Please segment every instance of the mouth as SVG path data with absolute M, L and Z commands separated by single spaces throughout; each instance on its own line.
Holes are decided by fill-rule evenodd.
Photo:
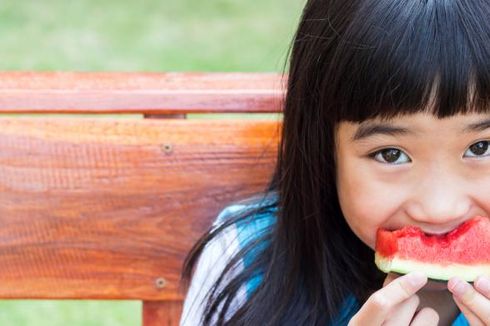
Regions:
M 407 227 L 412 230 L 416 232 L 421 232 L 426 236 L 424 237 L 433 238 L 442 238 L 450 236 L 457 233 L 462 228 L 464 228 L 465 223 L 471 220 L 472 219 L 469 219 L 450 228 L 445 228 L 440 230 L 434 229 L 430 229 L 419 226 L 413 225 L 408 225 L 404 226 Z M 386 229 L 388 230 L 394 232 L 392 231 L 397 231 L 404 228 L 396 228 L 394 229 Z
M 423 230 L 422 231 L 425 235 L 430 237 L 431 236 L 442 237 L 446 236 L 452 232 L 457 229 L 457 227 L 449 231 L 441 232 L 427 232 Z
M 432 230 L 427 230 L 422 228 L 422 227 L 410 225 L 408 227 L 419 230 L 419 232 L 422 232 L 425 236 L 430 237 L 436 236 L 437 237 L 446 236 L 451 233 L 458 229 L 461 224 L 454 228 L 447 230 L 438 231 Z M 403 229 L 404 228 L 387 228 L 386 230 L 393 232 Z
M 421 228 L 421 230 L 426 236 L 431 237 L 444 237 L 456 232 L 464 224 L 465 224 L 466 221 L 459 224 L 452 228 L 444 230 L 436 230 L 438 231 L 432 230 L 425 230 Z

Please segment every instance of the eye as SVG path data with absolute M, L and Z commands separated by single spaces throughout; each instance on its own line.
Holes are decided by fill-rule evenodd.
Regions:
M 475 143 L 469 147 L 467 152 L 471 151 L 471 152 L 475 154 L 476 155 L 470 155 L 466 156 L 468 157 L 489 156 L 487 152 L 488 152 L 489 145 L 489 141 L 480 141 L 476 143 Z M 482 155 L 486 153 L 487 153 L 487 155 Z
M 369 155 L 371 157 L 377 161 L 384 163 L 395 165 L 411 162 L 407 155 L 400 150 L 395 148 L 387 148 L 375 152 Z M 403 160 L 399 161 L 400 156 L 405 158 L 409 160 Z

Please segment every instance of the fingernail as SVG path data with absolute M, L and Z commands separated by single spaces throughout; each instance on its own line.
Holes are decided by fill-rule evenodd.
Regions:
M 411 286 L 415 287 L 419 287 L 423 285 L 427 280 L 427 279 L 426 275 L 420 272 L 412 272 L 407 275 L 407 280 L 410 284 Z
M 468 287 L 468 284 L 465 282 L 456 278 L 453 278 L 449 280 L 448 285 L 449 290 L 454 294 L 461 297 L 466 291 Z
M 485 294 L 490 293 L 490 280 L 486 277 L 479 277 L 476 282 L 475 284 L 478 290 L 484 293 Z

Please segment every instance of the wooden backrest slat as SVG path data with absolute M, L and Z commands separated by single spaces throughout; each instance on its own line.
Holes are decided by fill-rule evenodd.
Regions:
M 0 267 L 0 298 L 182 300 L 182 295 L 178 290 L 179 273 L 185 254 L 222 208 L 231 202 L 263 189 L 272 172 L 281 126 L 280 121 L 260 120 L 193 120 L 89 118 L 58 118 L 17 117 L 0 119 Z
M 18 72 L 0 73 L 0 113 L 89 113 L 93 114 L 114 113 L 163 114 L 246 112 L 265 113 L 280 112 L 284 79 L 278 73 L 88 73 L 50 72 L 40 73 Z

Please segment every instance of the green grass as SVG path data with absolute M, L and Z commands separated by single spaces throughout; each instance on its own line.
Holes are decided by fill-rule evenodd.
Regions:
M 59 0 L 27 1 L 5 0 L 0 8 L 0 48 L 2 55 L 0 70 L 50 70 L 97 71 L 281 71 L 286 53 L 303 5 L 303 0 L 214 0 L 210 1 L 196 0 L 144 0 L 140 1 L 120 0 L 87 0 L 69 1 Z
M 17 326 L 24 325 L 35 326 L 39 325 L 54 326 L 78 325 L 89 326 L 137 325 L 141 325 L 141 303 L 137 301 L 80 301 L 76 300 L 54 301 L 22 300 L 23 301 L 12 300 L 7 301 L 0 301 L 0 325 L 5 326 Z
M 252 72 L 282 71 L 288 48 L 305 0 L 140 0 L 78 0 L 74 1 L 58 0 L 26 1 L 3 0 L 0 9 L 0 70 L 29 71 L 234 71 Z M 82 326 L 128 326 L 141 324 L 141 303 L 136 301 L 60 301 L 6 300 L 0 302 L 0 326 L 55 326 L 59 325 Z M 219 117 L 257 118 L 257 115 L 220 115 Z M 216 118 L 216 115 L 191 114 L 188 118 Z M 277 119 L 277 114 L 268 114 L 259 117 Z

